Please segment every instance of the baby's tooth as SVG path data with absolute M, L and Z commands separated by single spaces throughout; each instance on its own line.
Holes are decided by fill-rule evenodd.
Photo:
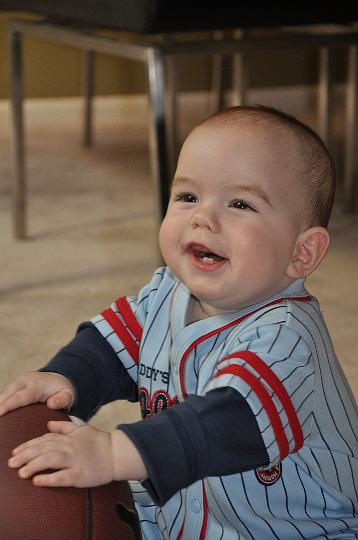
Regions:
M 202 258 L 203 262 L 210 264 L 213 264 L 214 261 L 213 258 L 207 257 L 206 256 Z

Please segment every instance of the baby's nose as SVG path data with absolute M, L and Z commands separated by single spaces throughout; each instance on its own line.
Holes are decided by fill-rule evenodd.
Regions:
M 206 228 L 213 232 L 218 232 L 219 228 L 219 221 L 217 215 L 213 209 L 201 207 L 197 209 L 193 214 L 191 220 L 191 224 L 193 228 Z

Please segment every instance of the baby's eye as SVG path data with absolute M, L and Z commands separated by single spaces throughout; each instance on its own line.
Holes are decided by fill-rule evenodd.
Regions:
M 256 211 L 252 206 L 243 200 L 239 199 L 231 202 L 229 206 L 240 210 L 247 210 Z
M 177 201 L 189 203 L 196 203 L 198 199 L 196 195 L 192 193 L 186 192 L 182 193 L 179 193 L 175 195 L 175 201 Z

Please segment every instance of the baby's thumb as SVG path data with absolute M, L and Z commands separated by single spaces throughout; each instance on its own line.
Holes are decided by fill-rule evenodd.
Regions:
M 72 406 L 73 398 L 72 393 L 68 390 L 60 390 L 49 398 L 48 397 L 47 404 L 48 408 L 53 409 L 68 409 Z

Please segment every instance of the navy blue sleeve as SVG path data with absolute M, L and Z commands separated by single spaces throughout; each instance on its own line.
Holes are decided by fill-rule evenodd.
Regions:
M 95 414 L 102 405 L 118 399 L 133 401 L 138 401 L 137 386 L 115 354 L 111 347 L 98 331 L 92 323 L 84 323 L 79 327 L 78 332 L 73 340 L 56 354 L 41 371 L 60 373 L 70 380 L 76 391 L 76 397 L 74 405 L 70 413 L 86 421 Z
M 178 491 L 198 480 L 208 476 L 222 476 L 250 470 L 267 465 L 269 458 L 252 410 L 241 395 L 234 388 L 221 388 L 210 391 L 206 396 L 191 395 L 186 400 L 147 419 L 133 424 L 123 424 L 118 427 L 125 432 L 135 445 L 141 455 L 147 469 L 149 479 L 142 483 L 160 507 Z

